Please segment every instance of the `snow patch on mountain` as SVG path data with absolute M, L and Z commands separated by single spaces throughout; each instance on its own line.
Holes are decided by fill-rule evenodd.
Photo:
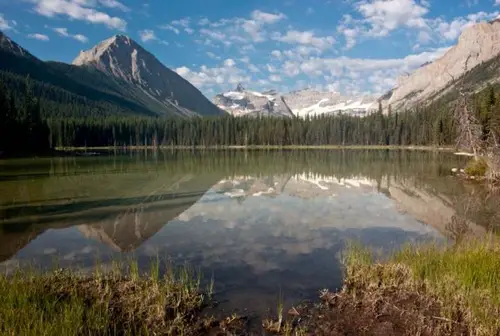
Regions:
M 293 113 L 287 105 L 282 96 L 275 91 L 270 91 L 262 93 L 245 89 L 240 83 L 235 90 L 219 94 L 215 96 L 213 102 L 221 109 L 234 116 L 245 116 L 249 115 L 254 116 L 283 116 L 292 117 Z
M 220 94 L 214 98 L 214 102 L 218 107 L 235 116 L 255 115 L 276 116 L 286 116 L 290 117 L 294 116 L 303 117 L 343 113 L 353 115 L 364 116 L 370 114 L 378 109 L 378 103 L 375 97 L 367 96 L 354 97 L 341 95 L 337 92 L 322 92 L 308 89 L 294 92 L 281 96 L 274 90 L 262 93 L 244 89 L 240 83 L 235 91 L 231 91 Z

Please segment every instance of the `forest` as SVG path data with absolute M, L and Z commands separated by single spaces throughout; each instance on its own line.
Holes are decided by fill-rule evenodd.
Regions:
M 36 152 L 59 147 L 143 146 L 263 146 L 290 146 L 353 145 L 374 146 L 383 145 L 406 146 L 412 145 L 425 146 L 451 146 L 455 144 L 457 126 L 450 103 L 437 102 L 413 111 L 382 113 L 382 109 L 366 117 L 343 115 L 295 118 L 249 117 L 238 118 L 230 116 L 189 118 L 138 116 L 126 114 L 100 115 L 86 112 L 81 100 L 72 105 L 72 97 L 56 100 L 61 102 L 60 107 L 53 101 L 49 104 L 44 104 L 44 99 L 39 98 L 48 94 L 38 87 L 35 95 L 29 76 L 22 85 L 18 84 L 14 90 L 0 81 L 0 151 Z M 472 96 L 472 107 L 481 126 L 481 131 L 486 138 L 492 131 L 500 139 L 500 91 L 491 86 Z M 64 94 L 50 88 L 50 95 Z

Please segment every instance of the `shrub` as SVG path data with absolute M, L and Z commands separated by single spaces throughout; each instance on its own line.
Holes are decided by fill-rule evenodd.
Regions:
M 485 159 L 483 158 L 476 158 L 470 161 L 465 169 L 465 173 L 470 176 L 483 177 L 485 176 L 488 169 L 488 165 Z

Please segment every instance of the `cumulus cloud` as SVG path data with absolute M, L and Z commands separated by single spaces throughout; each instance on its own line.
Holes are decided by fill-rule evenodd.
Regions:
M 176 26 L 182 26 L 180 27 L 188 28 L 190 25 L 190 18 L 182 18 L 184 19 L 175 20 L 171 22 L 171 25 Z
M 237 67 L 233 59 L 226 59 L 221 66 L 218 66 L 210 68 L 204 65 L 201 66 L 198 71 L 186 67 L 182 67 L 175 69 L 178 74 L 198 87 L 207 89 L 215 85 L 221 88 L 223 87 L 227 89 L 230 86 L 234 86 L 240 83 L 247 83 L 251 81 L 251 78 L 244 70 Z
M 157 38 L 154 31 L 146 29 L 147 30 L 143 30 L 139 31 L 139 35 L 142 42 L 147 42 L 157 40 Z
M 462 17 L 457 17 L 448 22 L 441 18 L 438 18 L 433 20 L 429 20 L 430 25 L 432 26 L 435 33 L 446 40 L 451 41 L 457 39 L 464 30 L 469 27 L 477 23 L 482 21 L 495 19 L 499 16 L 500 12 L 496 11 L 491 13 L 484 12 L 480 12 L 472 14 Z
M 116 0 L 99 0 L 99 3 L 105 7 L 111 8 L 118 9 L 125 12 L 129 12 L 131 10 L 126 6 L 124 5 L 120 2 Z
M 282 13 L 272 14 L 274 13 L 268 13 L 257 10 L 256 10 L 251 13 L 251 18 L 257 22 L 261 24 L 272 24 L 277 22 L 286 18 L 286 16 Z
M 83 43 L 87 43 L 88 42 L 88 38 L 85 36 L 81 34 L 73 34 L 69 33 L 67 28 L 53 28 L 54 31 L 59 35 L 63 37 L 66 37 L 71 38 Z
M 335 42 L 334 38 L 330 36 L 326 37 L 316 37 L 313 31 L 304 31 L 290 30 L 284 35 L 279 34 L 275 34 L 273 37 L 275 40 L 291 44 L 300 44 L 314 47 L 318 49 L 323 50 L 330 48 Z
M 269 76 L 269 80 L 272 82 L 281 82 L 282 80 L 280 76 L 276 74 L 272 74 Z
M 66 16 L 73 20 L 79 20 L 94 24 L 103 24 L 110 28 L 124 31 L 127 25 L 126 21 L 118 17 L 112 17 L 106 13 L 100 11 L 95 8 L 94 9 L 95 3 L 91 1 L 79 0 L 34 0 L 35 6 L 34 10 L 39 14 L 48 17 L 53 17 L 57 15 Z
M 161 29 L 168 30 L 173 32 L 178 35 L 179 33 L 180 35 L 180 30 L 177 28 L 170 24 L 165 24 L 158 27 Z
M 199 32 L 206 35 L 210 34 L 217 34 L 220 38 L 213 38 L 222 42 L 221 36 L 226 36 L 234 42 L 245 43 L 249 41 L 256 42 L 265 42 L 268 38 L 268 32 L 263 29 L 265 26 L 274 24 L 287 18 L 283 13 L 270 13 L 256 10 L 251 13 L 249 18 L 236 17 L 234 18 L 224 18 L 217 21 L 213 22 L 206 18 L 204 18 L 198 21 L 198 25 L 205 27 Z
M 38 33 L 33 33 L 35 34 L 30 34 L 29 33 L 28 38 L 35 39 L 41 41 L 49 41 L 49 37 L 47 35 Z
M 375 36 L 386 36 L 390 32 L 400 27 L 405 26 L 413 28 L 426 28 L 426 23 L 424 17 L 429 11 L 426 7 L 420 5 L 413 0 L 377 0 L 369 2 L 362 2 L 358 3 L 356 9 L 363 16 L 365 20 L 371 27 L 368 33 Z
M 10 22 L 4 18 L 4 16 L 1 12 L 0 14 L 0 30 L 6 31 L 9 30 L 13 29 L 13 27 L 15 24 L 16 23 Z

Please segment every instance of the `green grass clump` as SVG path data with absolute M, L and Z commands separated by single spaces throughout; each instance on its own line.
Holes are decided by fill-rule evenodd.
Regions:
M 205 296 L 200 292 L 199 277 L 186 267 L 182 268 L 178 271 L 169 271 L 164 277 L 160 277 L 157 262 L 151 264 L 151 274 L 139 274 L 135 263 L 130 263 L 128 275 L 116 270 L 105 275 L 98 269 L 89 277 L 78 276 L 71 271 L 57 270 L 45 273 L 38 273 L 34 271 L 22 271 L 9 275 L 0 275 L 0 335 L 115 335 L 119 334 L 142 335 L 190 334 L 196 327 L 195 318 L 205 303 Z
M 441 313 L 443 318 L 450 321 L 459 321 L 467 324 L 474 335 L 495 335 L 500 334 L 500 239 L 495 237 L 465 240 L 453 246 L 409 246 L 395 253 L 386 262 L 377 264 L 371 259 L 370 252 L 365 249 L 357 247 L 349 248 L 345 261 L 347 273 L 346 278 L 346 283 L 351 290 L 377 288 L 381 286 L 390 286 L 404 290 L 408 290 L 437 299 L 441 304 Z
M 484 177 L 486 175 L 488 168 L 488 164 L 484 158 L 475 158 L 475 159 L 470 160 L 465 169 L 465 173 L 470 176 L 480 177 Z

